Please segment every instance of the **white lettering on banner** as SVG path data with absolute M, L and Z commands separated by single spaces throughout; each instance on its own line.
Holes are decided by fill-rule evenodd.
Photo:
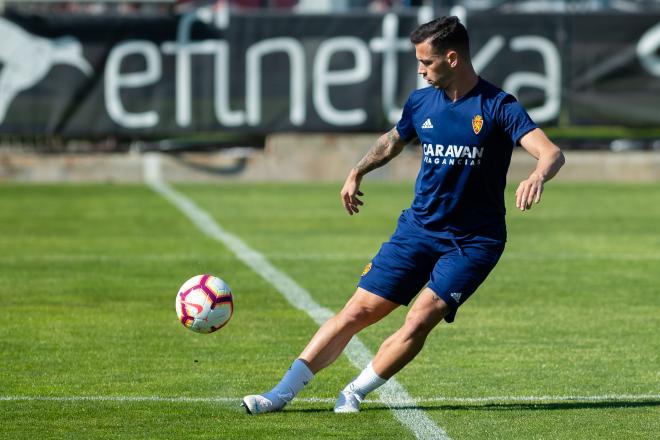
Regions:
M 658 56 L 658 51 L 660 48 L 660 22 L 645 32 L 640 39 L 636 47 L 637 55 L 642 66 L 652 75 L 660 77 L 660 56 Z
M 150 41 L 134 40 L 129 40 L 116 45 L 110 53 L 105 68 L 105 74 L 104 93 L 107 110 L 109 115 L 114 122 L 127 128 L 146 128 L 158 125 L 159 117 L 155 111 L 147 111 L 140 113 L 129 113 L 124 107 L 121 100 L 120 92 L 122 88 L 137 88 L 156 83 L 161 77 L 162 72 L 160 55 L 157 46 Z M 129 55 L 141 55 L 145 59 L 146 69 L 140 72 L 120 73 L 122 61 Z
M 556 47 L 550 40 L 539 36 L 528 35 L 512 38 L 510 45 L 511 49 L 515 51 L 536 50 L 542 55 L 547 76 L 532 72 L 515 72 L 506 79 L 503 85 L 503 89 L 515 95 L 524 87 L 535 87 L 545 91 L 546 102 L 540 107 L 528 109 L 528 113 L 535 121 L 540 123 L 552 120 L 559 116 L 561 100 L 561 59 Z
M 217 121 L 224 126 L 233 127 L 244 125 L 258 126 L 261 122 L 262 106 L 262 57 L 277 52 L 284 52 L 290 59 L 290 122 L 297 127 L 306 121 L 305 70 L 306 57 L 302 44 L 294 38 L 275 38 L 259 41 L 248 48 L 246 54 L 246 112 L 230 109 L 229 42 L 221 40 L 190 41 L 192 24 L 197 20 L 212 24 L 215 17 L 204 8 L 184 15 L 177 26 L 177 42 L 165 42 L 162 46 L 163 53 L 176 55 L 176 121 L 179 126 L 190 126 L 192 119 L 192 92 L 191 55 L 211 55 L 215 56 L 214 108 Z M 364 42 L 356 37 L 336 37 L 323 41 L 318 47 L 313 65 L 313 104 L 322 120 L 334 126 L 353 126 L 363 124 L 367 113 L 361 108 L 340 111 L 332 105 L 330 87 L 358 83 L 367 79 L 371 73 L 371 56 Z M 540 107 L 529 109 L 530 115 L 540 123 L 557 118 L 559 113 L 561 72 L 559 55 L 555 46 L 547 39 L 536 36 L 522 36 L 511 39 L 510 46 L 513 51 L 536 50 L 544 57 L 545 75 L 532 72 L 515 72 L 506 79 L 504 88 L 515 95 L 522 87 L 540 88 L 545 92 L 546 102 Z M 383 110 L 389 122 L 394 123 L 400 116 L 401 110 L 396 105 L 398 77 L 398 51 L 412 50 L 408 38 L 398 38 L 399 18 L 391 12 L 383 17 L 382 37 L 370 40 L 371 51 L 383 53 L 382 90 Z M 130 114 L 123 109 L 117 93 L 108 93 L 118 86 L 135 87 L 147 85 L 152 77 L 144 74 L 141 82 L 133 80 L 118 83 L 119 69 L 112 70 L 106 69 L 106 78 L 110 79 L 110 86 L 106 85 L 106 97 L 109 113 L 114 121 L 131 128 L 148 127 L 158 122 L 156 113 Z M 489 40 L 473 58 L 476 71 L 482 71 L 505 45 L 505 39 L 497 34 Z M 339 51 L 348 51 L 354 54 L 355 64 L 353 68 L 340 71 L 329 71 L 331 57 Z M 647 49 L 645 53 L 647 60 L 654 61 L 653 52 Z M 420 15 L 417 21 L 424 21 L 427 17 Z M 154 61 L 154 52 L 150 51 L 150 60 Z M 109 78 L 114 73 L 117 78 Z
M 215 79 L 214 108 L 217 121 L 222 125 L 230 127 L 239 126 L 245 124 L 245 112 L 237 110 L 231 110 L 229 105 L 230 97 L 229 50 L 230 52 L 229 44 L 225 41 L 217 41 L 217 50 L 215 58 Z
M 223 20 L 227 14 L 214 14 L 207 8 L 202 8 L 185 14 L 178 23 L 176 43 L 168 42 L 163 44 L 163 53 L 176 55 L 176 121 L 179 126 L 187 127 L 191 125 L 192 116 L 191 89 L 192 85 L 191 62 L 191 55 L 215 55 L 215 72 L 216 76 L 214 99 L 214 107 L 216 119 L 225 126 L 236 126 L 244 124 L 245 114 L 241 111 L 232 111 L 229 106 L 228 42 L 220 40 L 207 40 L 191 42 L 191 32 L 192 26 L 196 20 L 222 27 L 228 25 Z
M 435 18 L 434 8 L 431 6 L 422 6 L 418 8 L 417 19 L 418 24 L 423 24 L 429 22 Z M 430 86 L 426 81 L 421 75 L 417 75 L 417 88 L 420 89 L 425 88 Z M 414 57 L 414 53 L 411 46 L 411 50 Z
M 246 52 L 246 97 L 247 121 L 249 125 L 256 126 L 261 122 L 261 85 L 262 77 L 261 60 L 265 55 L 277 52 L 284 52 L 289 56 L 290 64 L 290 120 L 293 125 L 300 126 L 306 121 L 305 96 L 305 55 L 303 45 L 295 38 L 282 37 L 263 40 L 249 47 Z
M 384 16 L 382 26 L 382 37 L 376 37 L 371 39 L 369 43 L 370 48 L 374 53 L 382 52 L 383 56 L 382 81 L 382 105 L 383 111 L 388 121 L 393 124 L 401 117 L 402 109 L 396 105 L 398 77 L 398 52 L 413 52 L 413 47 L 408 37 L 399 38 L 399 17 L 394 13 L 389 13 Z M 425 23 L 433 19 L 433 8 L 426 6 L 418 7 L 418 13 L 417 17 L 419 25 Z M 430 86 L 421 76 L 418 76 L 417 87 L 422 88 Z
M 168 103 L 144 101 L 133 105 L 159 105 L 152 108 L 126 108 L 122 98 L 127 89 L 152 88 L 163 78 L 163 56 L 174 56 L 175 120 L 178 127 L 190 127 L 193 123 L 193 87 L 213 88 L 213 102 L 215 119 L 220 127 L 260 126 L 263 122 L 263 87 L 268 83 L 268 71 L 264 57 L 277 53 L 286 56 L 289 62 L 289 120 L 280 123 L 301 126 L 307 121 L 307 92 L 320 119 L 331 127 L 355 127 L 367 121 L 366 104 L 351 104 L 357 107 L 347 109 L 335 108 L 333 101 L 343 86 L 367 83 L 374 67 L 372 56 L 382 56 L 381 93 L 383 115 L 393 124 L 400 116 L 401 110 L 397 105 L 402 64 L 401 53 L 408 51 L 412 62 L 413 49 L 407 38 L 399 36 L 400 19 L 395 13 L 387 13 L 382 20 L 382 34 L 367 41 L 351 36 L 321 37 L 315 52 L 305 52 L 317 41 L 290 37 L 267 38 L 253 43 L 245 51 L 244 90 L 231 90 L 230 72 L 240 73 L 243 56 L 232 55 L 231 41 L 219 38 L 192 41 L 192 31 L 196 21 L 225 30 L 229 27 L 228 8 L 219 8 L 222 13 L 208 8 L 202 8 L 185 14 L 178 22 L 176 41 L 164 41 L 159 49 L 151 40 L 128 40 L 119 42 L 111 48 L 106 64 L 103 84 L 106 109 L 110 119 L 120 126 L 137 129 L 157 126 L 164 115 L 157 112 Z M 528 110 L 538 122 L 545 122 L 559 117 L 561 85 L 560 55 L 555 45 L 548 39 L 534 35 L 516 36 L 507 41 L 502 35 L 494 35 L 472 58 L 478 73 L 486 68 L 508 44 L 512 52 L 536 51 L 543 57 L 543 72 L 512 72 L 504 82 L 504 88 L 514 94 L 527 87 L 543 90 L 546 99 L 541 106 Z M 22 35 L 34 44 L 38 42 L 64 50 L 64 39 L 49 40 L 28 34 L 10 21 L 0 18 L 0 23 L 11 37 L 0 41 L 0 57 L 5 65 L 12 63 L 13 69 L 6 68 L 0 72 L 0 79 L 14 88 L 0 99 L 0 124 L 5 111 L 18 92 L 34 86 L 41 78 L 16 74 L 15 40 Z M 636 47 L 641 64 L 654 75 L 660 76 L 660 25 L 655 25 L 643 35 Z M 82 45 L 74 40 L 68 44 L 68 52 L 52 59 L 49 64 L 62 63 L 73 65 L 88 74 L 92 71 L 82 55 Z M 198 85 L 195 81 L 194 61 L 200 56 L 213 57 L 211 83 Z M 331 71 L 332 57 L 339 52 L 346 52 L 354 57 L 355 63 L 351 68 Z M 122 72 L 122 66 L 128 56 L 142 57 L 146 61 L 143 70 Z M 432 8 L 419 8 L 417 20 L 421 23 L 432 19 Z M 30 63 L 24 63 L 27 70 L 36 70 Z M 239 106 L 244 102 L 245 108 L 231 109 L 238 102 Z
M 191 55 L 198 54 L 215 55 L 214 108 L 216 118 L 220 124 L 227 126 L 239 126 L 245 124 L 245 113 L 239 110 L 235 111 L 231 110 L 229 104 L 230 99 L 229 92 L 229 46 L 227 42 L 222 40 L 204 40 L 191 43 L 191 28 L 196 20 L 225 29 L 228 25 L 228 8 L 221 8 L 215 13 L 208 8 L 201 8 L 185 14 L 178 23 L 177 30 L 177 42 L 163 42 L 162 49 L 164 54 L 176 54 L 176 121 L 179 126 L 190 126 L 192 117 L 191 90 L 192 85 L 191 70 Z
M 229 73 L 229 46 L 226 41 L 216 40 L 206 40 L 198 42 L 185 44 L 185 49 L 180 43 L 168 42 L 163 43 L 162 50 L 164 54 L 173 54 L 177 55 L 176 96 L 176 121 L 179 126 L 189 126 L 192 118 L 191 113 L 191 59 L 190 54 L 203 54 L 214 55 L 214 108 L 216 119 L 220 124 L 230 127 L 243 125 L 245 121 L 245 112 L 240 110 L 232 110 L 229 105 L 230 99 L 229 88 L 230 84 Z
M 191 55 L 214 54 L 217 50 L 217 42 L 213 40 L 191 42 L 184 43 L 180 41 L 176 43 L 172 42 L 167 42 L 163 43 L 162 48 L 163 53 L 168 54 L 175 54 L 176 60 L 175 104 L 176 108 L 176 119 L 177 125 L 184 127 L 190 126 L 192 119 L 192 76 Z
M 479 73 L 492 61 L 500 50 L 505 47 L 506 39 L 500 35 L 496 35 L 491 37 L 488 41 L 472 58 L 472 62 L 476 72 Z
M 398 38 L 399 22 L 398 14 L 392 13 L 387 13 L 383 19 L 382 28 L 382 37 L 378 37 L 371 39 L 369 45 L 373 52 L 382 52 L 383 61 L 382 76 L 382 97 L 383 111 L 390 123 L 396 123 L 401 115 L 401 110 L 396 104 L 396 95 L 398 80 L 398 51 L 410 52 L 412 47 L 408 37 L 402 38 Z
M 549 40 L 539 36 L 527 35 L 512 38 L 510 45 L 511 50 L 518 52 L 528 50 L 535 50 L 540 53 L 544 61 L 545 75 L 534 72 L 515 72 L 506 78 L 503 85 L 503 89 L 516 96 L 520 90 L 525 87 L 542 89 L 546 97 L 545 103 L 539 107 L 528 109 L 530 115 L 536 122 L 543 123 L 558 118 L 561 104 L 561 58 L 555 45 Z M 485 69 L 489 64 L 505 46 L 506 39 L 500 35 L 495 35 L 473 56 L 473 65 L 478 73 Z
M 313 99 L 315 108 L 321 118 L 327 122 L 339 126 L 361 125 L 366 119 L 366 113 L 363 109 L 339 110 L 332 106 L 329 94 L 329 86 L 334 85 L 344 85 L 361 82 L 367 79 L 371 72 L 371 63 L 370 54 L 365 43 L 360 39 L 352 37 L 335 37 L 320 43 L 314 63 L 314 88 Z M 329 71 L 329 65 L 332 57 L 336 52 L 350 52 L 354 55 L 355 65 L 352 69 Z
M 177 124 L 181 126 L 189 126 L 191 122 L 191 90 L 192 82 L 190 73 L 191 69 L 191 54 L 202 55 L 214 55 L 214 111 L 216 119 L 220 124 L 228 127 L 239 126 L 245 124 L 245 112 L 240 110 L 232 110 L 229 105 L 230 99 L 229 89 L 230 85 L 229 66 L 229 46 L 226 41 L 218 40 L 205 40 L 200 42 L 188 43 L 184 45 L 167 42 L 162 45 L 163 54 L 176 54 L 177 58 L 176 93 L 176 116 Z
M 200 18 L 199 11 L 195 10 L 183 15 L 179 21 L 177 27 L 177 43 L 175 47 L 176 57 L 176 120 L 179 126 L 189 126 L 191 122 L 191 55 L 194 51 L 194 47 L 190 42 L 191 31 L 193 23 Z M 201 44 L 197 43 L 195 46 L 199 48 Z

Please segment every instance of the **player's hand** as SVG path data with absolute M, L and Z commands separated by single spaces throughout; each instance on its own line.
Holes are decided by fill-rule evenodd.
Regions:
M 351 170 L 340 192 L 342 203 L 349 215 L 360 212 L 358 207 L 363 205 L 363 202 L 357 197 L 365 195 L 359 190 L 361 179 L 354 170 Z
M 539 203 L 541 199 L 541 195 L 543 191 L 543 185 L 544 179 L 539 175 L 533 173 L 529 178 L 521 182 L 516 191 L 516 207 L 522 211 L 531 209 L 533 203 Z

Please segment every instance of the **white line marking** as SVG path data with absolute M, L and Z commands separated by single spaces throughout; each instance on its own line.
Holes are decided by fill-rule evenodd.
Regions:
M 4 263 L 43 262 L 91 262 L 104 261 L 113 262 L 118 261 L 123 262 L 136 260 L 140 261 L 165 260 L 183 260 L 188 259 L 195 260 L 206 259 L 198 254 L 191 253 L 187 254 L 143 254 L 139 255 L 133 254 L 129 256 L 123 255 L 93 254 L 58 254 L 36 255 L 0 255 L 0 262 Z M 547 254 L 519 252 L 509 252 L 502 255 L 502 260 L 529 261 L 533 260 L 558 261 L 586 260 L 591 261 L 605 260 L 620 261 L 641 261 L 660 260 L 660 254 L 623 254 L 617 253 L 604 255 L 587 253 L 563 254 Z M 312 261 L 337 261 L 354 260 L 367 262 L 375 255 L 375 251 L 371 253 L 325 253 L 303 252 L 265 252 L 261 254 L 271 260 Z M 236 258 L 233 256 L 213 255 L 213 259 Z
M 9 263 L 33 263 L 37 262 L 54 263 L 71 263 L 122 262 L 129 265 L 136 261 L 202 261 L 211 259 L 215 260 L 230 259 L 235 259 L 235 257 L 230 255 L 225 256 L 221 255 L 215 255 L 208 257 L 199 254 L 185 254 L 149 254 L 135 255 L 137 254 L 125 255 L 81 254 L 57 254 L 41 255 L 19 256 L 0 256 L 0 263 L 6 264 Z
M 539 404 L 553 402 L 610 402 L 614 403 L 639 402 L 660 399 L 660 394 L 603 394 L 605 395 L 577 396 L 568 395 L 552 396 L 495 396 L 473 397 L 424 397 L 413 399 L 416 404 L 433 403 L 462 403 L 475 404 L 504 403 Z M 0 396 L 0 401 L 7 401 L 11 402 L 22 401 L 88 402 L 154 402 L 177 403 L 238 403 L 243 399 L 239 397 L 192 397 L 178 396 L 174 397 L 158 396 Z M 337 399 L 333 397 L 303 397 L 295 399 L 293 403 L 315 403 L 332 404 Z M 366 399 L 364 403 L 371 403 L 390 404 L 382 399 Z
M 436 402 L 459 403 L 535 403 L 558 402 L 570 401 L 575 402 L 615 402 L 638 401 L 660 399 L 660 394 L 603 394 L 605 395 L 578 396 L 573 395 L 553 396 L 546 395 L 544 396 L 496 396 L 474 397 L 436 397 L 420 398 L 417 402 L 432 403 Z
M 146 184 L 174 205 L 203 232 L 210 237 L 222 243 L 244 263 L 278 290 L 292 306 L 307 313 L 319 326 L 334 315 L 332 311 L 316 303 L 308 292 L 287 275 L 275 267 L 260 253 L 252 249 L 237 236 L 226 231 L 205 211 L 188 198 L 174 190 L 162 180 L 160 169 L 160 156 L 156 153 L 147 153 L 144 157 L 144 175 Z M 377 391 L 384 403 L 389 406 L 397 419 L 411 430 L 417 439 L 451 440 L 447 433 L 432 420 L 420 409 L 415 407 L 415 401 L 393 377 Z M 359 338 L 353 337 L 344 353 L 355 367 L 362 370 L 374 356 Z

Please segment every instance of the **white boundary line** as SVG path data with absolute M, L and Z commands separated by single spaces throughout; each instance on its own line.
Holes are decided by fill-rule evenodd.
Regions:
M 413 399 L 416 404 L 429 403 L 442 403 L 493 404 L 518 403 L 539 404 L 557 402 L 584 402 L 623 403 L 632 401 L 641 402 L 660 399 L 660 394 L 606 394 L 604 395 L 576 396 L 567 395 L 559 396 L 497 396 L 475 397 L 425 397 Z M 0 396 L 0 402 L 5 401 L 13 402 L 28 401 L 82 402 L 155 402 L 178 403 L 239 403 L 242 397 L 190 397 L 180 396 L 176 397 L 156 396 L 20 396 L 9 396 Z M 334 403 L 336 399 L 331 397 L 308 397 L 306 398 L 296 398 L 293 402 L 308 403 Z M 379 403 L 389 405 L 386 401 L 378 399 L 366 399 L 364 403 Z
M 537 260 L 568 261 L 580 260 L 593 261 L 633 261 L 642 262 L 656 260 L 660 260 L 660 254 L 639 254 L 635 255 L 625 254 L 612 254 L 604 255 L 584 253 L 544 255 L 520 252 L 511 252 L 501 257 L 511 261 L 530 261 Z M 66 261 L 126 261 L 126 255 L 88 254 L 48 254 L 44 255 L 15 256 L 11 255 L 0 255 L 0 262 Z M 272 260 L 311 261 L 361 260 L 368 261 L 373 257 L 374 253 L 317 253 L 295 252 L 270 252 L 261 254 Z M 141 260 L 177 260 L 195 258 L 199 258 L 199 255 L 182 253 L 173 255 L 151 254 L 132 255 L 130 259 Z
M 552 396 L 548 395 L 540 396 L 497 396 L 475 397 L 440 397 L 420 398 L 418 402 L 426 402 L 431 403 L 436 402 L 459 403 L 531 403 L 564 402 L 615 402 L 640 401 L 660 399 L 660 394 L 603 394 L 605 395 L 575 396 L 570 395 L 558 396 Z
M 308 292 L 287 275 L 272 265 L 265 256 L 250 247 L 237 236 L 225 230 L 204 210 L 188 198 L 172 189 L 162 178 L 160 164 L 160 156 L 156 153 L 145 153 L 144 158 L 144 177 L 147 185 L 174 205 L 203 232 L 210 237 L 222 243 L 244 263 L 278 290 L 292 306 L 307 313 L 319 326 L 334 315 L 332 311 L 316 303 Z M 395 417 L 419 439 L 451 440 L 445 431 L 440 427 L 423 411 L 415 406 L 415 401 L 393 377 L 377 391 L 383 403 L 390 407 Z M 353 337 L 344 353 L 355 367 L 362 370 L 374 356 L 359 338 Z

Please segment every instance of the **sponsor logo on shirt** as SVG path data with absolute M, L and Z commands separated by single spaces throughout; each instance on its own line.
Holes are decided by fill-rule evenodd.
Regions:
M 425 122 L 422 124 L 421 128 L 424 129 L 432 129 L 433 127 L 432 123 L 430 119 L 431 118 L 427 118 Z
M 449 145 L 445 146 L 441 144 L 427 144 L 422 144 L 425 163 L 439 165 L 456 165 L 471 166 L 480 165 L 484 151 L 484 147 Z
M 481 115 L 475 115 L 472 120 L 472 126 L 474 133 L 478 135 L 481 130 L 483 126 L 483 119 Z

